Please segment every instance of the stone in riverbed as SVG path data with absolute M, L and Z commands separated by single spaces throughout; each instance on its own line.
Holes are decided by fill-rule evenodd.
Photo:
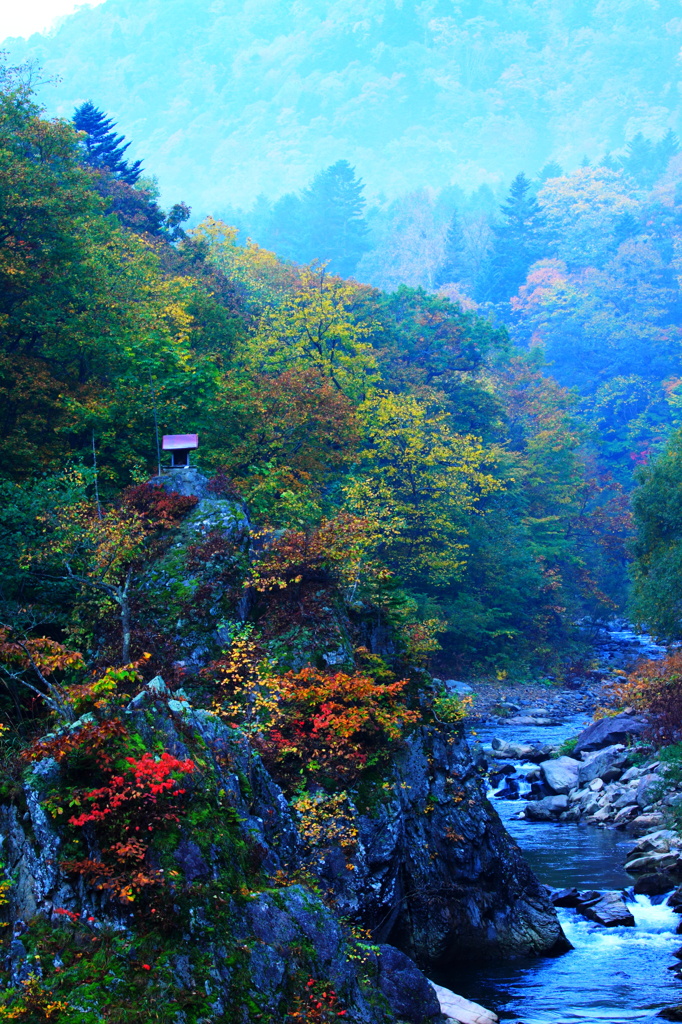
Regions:
M 572 888 L 567 888 L 555 891 L 550 896 L 553 904 L 559 907 L 576 908 L 581 900 L 581 893 L 574 887 Z
M 542 727 L 548 727 L 560 724 L 556 719 L 535 717 L 527 715 L 520 716 L 514 716 L 508 720 L 508 725 Z
M 679 863 L 678 857 L 675 852 L 648 852 L 640 855 L 629 855 L 625 863 L 626 870 L 631 874 L 638 875 L 654 872 L 669 871 L 674 871 L 677 867 Z
M 628 757 L 623 755 L 624 747 L 620 744 L 609 747 L 598 752 L 587 761 L 580 764 L 579 773 L 579 784 L 581 788 L 598 778 L 604 779 L 606 773 L 610 774 L 609 782 L 621 774 L 620 769 L 614 774 L 615 769 L 624 767 Z
M 648 834 L 653 829 L 660 828 L 664 822 L 664 815 L 661 813 L 647 813 L 635 817 L 630 824 L 629 828 L 635 835 L 642 836 Z
M 598 750 L 607 746 L 626 742 L 628 737 L 642 734 L 646 729 L 648 724 L 646 720 L 640 717 L 625 714 L 621 714 L 611 718 L 604 718 L 587 727 L 579 736 L 574 751 L 575 755 L 587 751 Z
M 566 756 L 544 761 L 540 765 L 545 782 L 552 791 L 557 794 L 568 794 L 570 790 L 577 786 L 579 770 L 581 766 L 577 760 Z
M 628 909 L 622 894 L 615 892 L 606 892 L 598 900 L 577 906 L 580 914 L 606 927 L 613 927 L 620 926 L 635 927 L 635 919 Z
M 634 893 L 650 896 L 655 896 L 662 895 L 668 892 L 673 888 L 675 883 L 670 876 L 664 873 L 656 872 L 651 872 L 639 876 L 636 881 L 634 887 Z
M 530 820 L 541 821 L 549 821 L 554 819 L 560 814 L 564 812 L 568 809 L 568 798 L 565 794 L 543 798 L 542 800 L 529 802 L 526 806 L 524 810 L 526 818 Z
M 657 1016 L 668 1021 L 678 1022 L 682 1021 L 682 1004 L 666 1008 L 665 1008 L 658 1013 Z
M 490 746 L 486 745 L 482 748 L 486 756 L 496 759 L 505 760 L 540 762 L 551 756 L 552 748 L 548 746 L 539 746 L 523 743 L 513 743 L 494 738 Z
M 626 807 L 638 808 L 637 798 L 637 794 L 636 790 L 630 790 L 621 794 L 614 802 L 614 807 L 619 810 Z
M 663 781 L 658 775 L 649 773 L 643 776 L 636 790 L 636 796 L 637 802 L 642 810 L 654 803 L 661 796 L 663 788 Z
M 449 1021 L 453 1021 L 457 1024 L 495 1024 L 499 1018 L 495 1013 L 481 1006 L 458 995 L 446 988 L 430 982 L 440 1003 L 441 1011 Z
M 636 813 L 638 808 L 634 803 L 619 810 L 614 819 L 614 826 L 617 828 L 624 828 L 625 826 L 632 818 Z

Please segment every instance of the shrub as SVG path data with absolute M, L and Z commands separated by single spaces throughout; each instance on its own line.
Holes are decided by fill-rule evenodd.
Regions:
M 611 694 L 614 703 L 620 707 L 629 706 L 635 710 L 647 713 L 651 719 L 651 731 L 656 740 L 661 743 L 674 743 L 682 734 L 682 652 L 676 652 L 661 661 L 645 661 L 623 680 L 620 679 L 611 686 Z
M 464 720 L 468 714 L 473 703 L 473 696 L 465 696 L 461 697 L 455 694 L 451 695 L 441 695 L 434 700 L 433 707 L 434 715 L 436 719 L 444 723 L 451 724 L 455 724 Z

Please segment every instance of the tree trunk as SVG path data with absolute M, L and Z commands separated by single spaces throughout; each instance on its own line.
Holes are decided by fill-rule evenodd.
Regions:
M 131 628 L 131 617 L 130 610 L 129 589 L 133 570 L 129 570 L 126 578 L 125 585 L 119 589 L 118 602 L 120 606 L 120 612 L 122 632 L 122 664 L 125 665 L 129 663 L 130 659 Z

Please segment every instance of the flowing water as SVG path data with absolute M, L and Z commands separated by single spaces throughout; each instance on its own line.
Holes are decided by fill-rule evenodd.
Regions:
M 436 979 L 458 993 L 496 1011 L 501 1019 L 526 1024 L 624 1024 L 635 1021 L 645 1024 L 655 1021 L 661 1008 L 682 1003 L 682 985 L 667 968 L 676 963 L 672 953 L 682 945 L 682 936 L 674 933 L 681 918 L 660 899 L 629 895 L 630 909 L 636 921 L 635 928 L 604 928 L 585 919 L 572 909 L 558 910 L 563 929 L 575 949 L 561 956 L 464 969 Z M 556 888 L 574 886 L 579 889 L 624 890 L 634 882 L 621 865 L 632 842 L 623 833 L 588 825 L 528 822 L 517 817 L 526 800 L 503 799 L 490 792 L 495 807 L 541 881 Z M 553 728 L 506 727 L 480 731 L 478 738 L 488 743 L 493 734 L 510 741 L 558 742 L 580 730 L 586 720 L 577 718 Z M 529 789 L 522 776 L 535 765 L 517 766 L 521 798 Z

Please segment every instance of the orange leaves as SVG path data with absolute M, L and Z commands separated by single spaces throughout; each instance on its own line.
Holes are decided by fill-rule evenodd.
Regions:
M 420 721 L 420 713 L 410 708 L 400 699 L 408 680 L 382 684 L 361 673 L 325 673 L 313 668 L 263 681 L 270 696 L 268 723 L 263 725 L 258 737 L 266 759 L 270 760 L 277 774 L 287 776 L 297 772 L 316 779 L 348 784 L 358 779 L 366 765 L 402 737 L 405 728 Z
M 83 655 L 79 652 L 73 651 L 61 644 L 48 638 L 43 637 L 21 640 L 12 637 L 10 630 L 5 627 L 0 627 L 0 660 L 22 668 L 37 667 L 40 672 L 48 676 L 67 669 L 80 669 L 84 667 Z
M 661 743 L 679 742 L 682 723 L 682 652 L 677 651 L 660 661 L 644 661 L 629 676 L 615 682 L 609 687 L 613 703 L 618 707 L 630 707 L 638 711 L 647 713 L 650 717 L 652 731 Z
M 347 674 L 342 672 L 327 674 L 313 668 L 306 668 L 297 673 L 288 673 L 279 679 L 280 699 L 293 715 L 305 714 L 305 727 L 313 737 L 327 733 L 348 739 L 361 732 L 371 733 L 382 732 L 390 739 L 400 739 L 403 724 L 416 722 L 419 718 L 418 712 L 409 710 L 394 699 L 407 687 L 408 681 L 404 680 L 389 684 L 378 684 L 373 678 L 359 673 Z
M 342 512 L 332 518 L 324 519 L 317 528 L 309 530 L 289 530 L 263 535 L 258 559 L 253 563 L 248 583 L 259 592 L 282 590 L 291 585 L 305 582 L 326 583 L 334 580 L 349 588 L 355 586 L 363 574 L 374 575 L 379 568 L 371 562 L 372 549 L 377 545 L 377 527 L 371 517 Z
M 38 740 L 21 753 L 22 759 L 30 763 L 50 756 L 60 763 L 75 751 L 86 749 L 100 767 L 107 767 L 112 763 L 111 742 L 124 739 L 129 734 L 120 719 L 112 719 L 99 723 L 86 723 L 81 729 L 51 738 Z

